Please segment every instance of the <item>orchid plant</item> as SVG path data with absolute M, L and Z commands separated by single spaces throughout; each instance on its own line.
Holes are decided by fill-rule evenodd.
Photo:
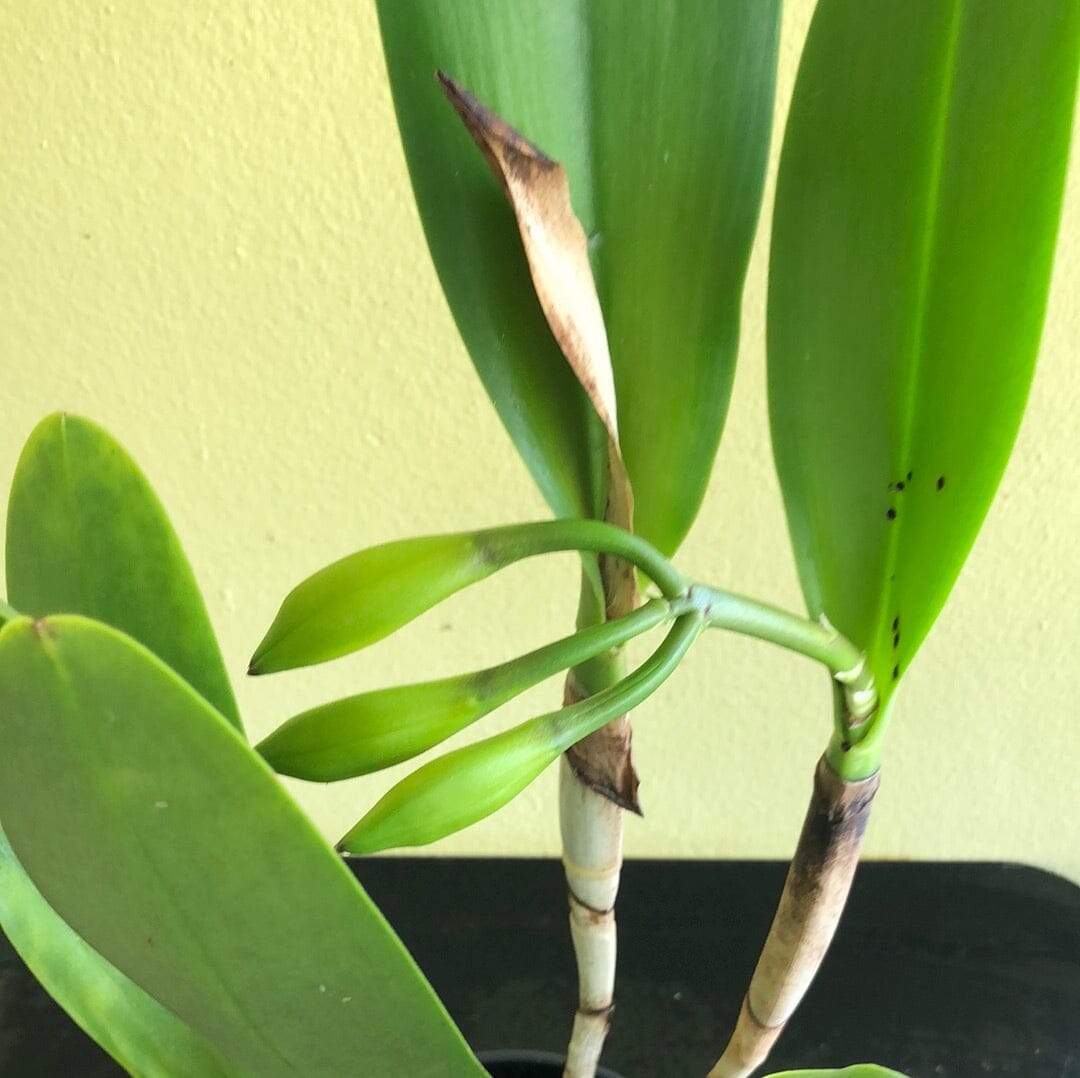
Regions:
M 32 434 L 16 469 L 7 516 L 7 601 L 0 605 L 0 924 L 46 988 L 133 1075 L 465 1075 L 485 1073 L 421 974 L 346 867 L 281 787 L 274 772 L 325 783 L 372 772 L 421 754 L 543 679 L 568 671 L 561 708 L 427 762 L 380 799 L 338 844 L 354 855 L 432 842 L 495 811 L 561 758 L 560 816 L 581 994 L 566 1059 L 568 1078 L 595 1074 L 613 1005 L 615 905 L 624 811 L 638 808 L 627 713 L 657 689 L 711 626 L 762 638 L 820 662 L 829 670 L 836 714 L 775 922 L 713 1078 L 747 1076 L 762 1063 L 815 973 L 840 919 L 881 768 L 884 736 L 902 684 L 976 537 L 1012 448 L 1037 354 L 1062 194 L 1080 46 L 1080 8 L 1066 0 L 1027 7 L 928 0 L 896 6 L 820 0 L 803 55 L 782 149 L 773 218 L 768 311 L 769 398 L 773 448 L 808 613 L 791 613 L 685 575 L 670 560 L 695 519 L 721 433 L 735 363 L 742 284 L 762 196 L 773 108 L 779 17 L 777 0 L 625 6 L 615 0 L 430 4 L 378 0 L 388 68 L 418 208 L 447 298 L 483 383 L 556 519 L 385 543 L 327 566 L 290 592 L 250 664 L 261 675 L 331 660 L 386 637 L 443 599 L 523 558 L 572 549 L 582 556 L 577 632 L 517 659 L 466 675 L 363 692 L 295 716 L 256 747 L 249 745 L 195 579 L 164 512 L 138 467 L 106 432 L 80 417 L 50 416 Z M 668 633 L 649 659 L 628 671 L 623 646 L 659 625 Z M 833 1074 L 888 1075 L 866 1064 Z

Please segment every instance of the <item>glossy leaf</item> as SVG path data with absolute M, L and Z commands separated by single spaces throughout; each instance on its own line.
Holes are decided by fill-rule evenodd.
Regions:
M 36 617 L 58 613 L 76 613 L 106 622 L 140 641 L 187 680 L 239 729 L 241 723 L 221 654 L 192 571 L 164 509 L 138 466 L 109 434 L 90 421 L 76 416 L 57 414 L 44 419 L 30 435 L 17 466 L 8 504 L 6 554 L 9 601 L 24 614 Z
M 779 5 L 771 0 L 688 0 L 677 5 L 565 0 L 481 0 L 468 4 L 428 4 L 381 0 L 378 9 L 397 115 L 424 228 L 447 299 L 478 371 L 517 447 L 557 515 L 603 515 L 603 432 L 552 339 L 531 286 L 513 214 L 479 155 L 441 97 L 431 72 L 444 69 L 567 170 L 574 210 L 584 227 L 609 337 L 618 403 L 620 441 L 635 493 L 637 529 L 669 554 L 679 544 L 699 506 L 725 415 L 737 342 L 741 288 L 761 196 L 772 111 Z
M 215 1049 L 149 995 L 107 962 L 81 938 L 53 911 L 31 882 L 16 859 L 5 836 L 0 831 L 0 923 L 11 944 L 53 999 L 95 1040 L 129 1072 L 147 1078 L 219 1078 L 238 1073 L 227 1066 Z
M 136 636 L 174 666 L 239 728 L 240 721 L 221 656 L 193 575 L 166 514 L 138 467 L 108 434 L 87 420 L 56 414 L 44 420 L 30 436 L 17 466 L 9 501 L 7 529 L 7 576 L 13 603 L 36 616 L 66 610 L 100 618 Z M 77 1024 L 134 1073 L 146 1075 L 209 1075 L 230 1073 L 210 1045 L 87 945 L 50 907 L 27 876 L 0 833 L 0 924 L 33 973 Z
M 370 773 L 419 755 L 542 680 L 622 644 L 669 618 L 669 603 L 657 598 L 629 615 L 587 629 L 495 667 L 460 676 L 362 693 L 316 707 L 291 718 L 257 746 L 257 750 L 278 773 L 312 781 L 330 782 Z
M 0 815 L 18 858 L 55 911 L 94 948 L 218 1048 L 238 1072 L 265 1075 L 403 1074 L 437 1076 L 484 1074 L 411 960 L 341 861 L 328 848 L 263 763 L 219 714 L 149 651 L 107 626 L 72 615 L 11 622 L 0 633 Z
M 774 449 L 803 589 L 812 614 L 824 613 L 843 633 L 865 648 L 886 698 L 938 615 L 981 525 L 1013 445 L 1031 379 L 1044 314 L 1066 165 L 1080 41 L 1080 7 L 1070 0 L 1018 4 L 928 0 L 876 6 L 857 0 L 820 0 L 801 64 L 782 151 L 771 254 L 768 327 L 770 411 Z

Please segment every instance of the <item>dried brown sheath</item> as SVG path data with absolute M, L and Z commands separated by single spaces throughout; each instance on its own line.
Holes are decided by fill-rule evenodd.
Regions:
M 605 326 L 589 262 L 586 235 L 572 208 L 566 170 L 441 71 L 438 76 L 449 98 L 507 194 L 515 214 L 535 291 L 556 341 L 605 426 L 608 436 L 606 521 L 631 531 L 633 516 L 632 492 L 619 446 L 614 380 Z M 638 780 L 631 761 L 631 726 L 625 714 L 567 751 L 560 773 L 560 822 L 569 895 L 571 931 L 579 973 L 579 1002 L 567 1055 L 566 1078 L 590 1078 L 594 1074 L 613 1008 L 616 936 L 614 910 L 622 859 L 622 807 L 638 812 Z M 639 604 L 635 570 L 620 559 L 601 557 L 599 564 L 607 619 L 627 614 Z M 585 695 L 571 672 L 567 681 L 565 703 L 574 703 Z

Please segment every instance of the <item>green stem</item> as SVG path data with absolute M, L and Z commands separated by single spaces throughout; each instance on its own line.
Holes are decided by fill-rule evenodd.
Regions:
M 843 691 L 844 711 L 842 727 L 846 735 L 867 723 L 876 714 L 878 699 L 876 687 L 862 651 L 830 625 L 818 623 L 741 595 L 702 585 L 694 584 L 685 598 L 704 614 L 710 627 L 721 628 L 771 642 L 821 662 L 828 667 Z
M 695 584 L 691 593 L 701 593 L 697 599 L 711 627 L 723 628 L 777 644 L 823 663 L 833 670 L 849 670 L 862 663 L 863 653 L 853 644 L 833 629 L 748 597 Z
M 626 673 L 625 653 L 621 648 L 607 651 L 573 665 L 570 675 L 581 695 L 591 695 L 615 685 Z M 577 621 L 578 630 L 585 630 L 605 623 L 606 607 L 598 570 L 594 561 L 593 567 L 583 567 Z M 590 568 L 596 569 L 596 573 L 590 572 Z M 585 553 L 584 557 L 593 557 Z
M 574 634 L 475 676 L 481 681 L 485 697 L 508 699 L 518 694 L 525 687 L 535 684 L 549 676 L 590 661 L 597 662 L 606 657 L 609 662 L 615 661 L 614 650 L 632 639 L 672 618 L 672 604 L 665 599 L 657 597 L 625 616 L 582 629 Z
M 621 558 L 638 568 L 655 583 L 665 598 L 672 599 L 684 595 L 690 583 L 648 542 L 616 526 L 592 520 L 557 520 L 489 529 L 475 534 L 479 550 L 489 549 L 492 562 L 501 566 L 523 558 L 551 552 L 571 550 L 610 554 Z
M 625 559 L 649 577 L 671 603 L 670 617 L 696 610 L 708 625 L 769 641 L 825 664 L 842 690 L 843 711 L 838 724 L 842 742 L 868 741 L 878 706 L 877 690 L 863 652 L 824 619 L 815 622 L 742 595 L 688 581 L 648 542 L 616 526 L 590 520 L 560 520 L 492 529 L 477 534 L 478 547 L 489 550 L 491 559 L 501 565 L 529 556 L 569 549 L 609 554 Z M 581 671 L 590 684 L 602 690 L 615 674 L 615 668 L 604 661 L 594 670 Z M 584 584 L 582 598 L 582 615 L 592 617 L 594 598 Z
M 7 623 L 16 619 L 22 616 L 20 613 L 2 599 L 0 599 L 0 627 Z
M 844 726 L 843 718 L 844 706 L 841 694 L 837 692 L 834 729 L 826 751 L 826 759 L 833 771 L 842 779 L 848 782 L 861 781 L 875 774 L 880 770 L 882 755 L 882 742 L 896 695 L 894 694 L 864 727 L 853 730 Z
M 540 728 L 547 727 L 545 733 L 551 745 L 562 752 L 620 715 L 631 710 L 652 694 L 673 672 L 706 624 L 699 611 L 691 610 L 678 618 L 663 641 L 648 659 L 614 686 L 557 712 L 532 720 L 527 724 Z

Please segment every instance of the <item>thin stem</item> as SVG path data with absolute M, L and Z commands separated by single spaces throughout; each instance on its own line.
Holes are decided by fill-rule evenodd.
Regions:
M 5 601 L 0 598 L 0 627 L 9 622 L 23 616 Z
M 340 842 L 339 847 L 353 853 L 372 853 L 397 846 L 426 844 L 475 823 L 508 803 L 569 747 L 648 697 L 674 670 L 705 625 L 700 614 L 694 611 L 680 617 L 648 660 L 616 686 L 569 707 L 537 717 L 487 739 L 463 747 L 428 762 L 395 785 Z
M 833 733 L 825 754 L 830 767 L 845 781 L 856 782 L 869 778 L 880 771 L 883 739 L 896 695 L 891 696 L 884 706 L 877 711 L 872 720 L 859 729 L 852 731 L 844 726 L 843 720 L 845 705 L 838 691 L 836 705 L 836 720 Z
M 683 595 L 689 587 L 689 581 L 654 547 L 646 541 L 614 525 L 592 520 L 556 520 L 491 529 L 477 533 L 476 538 L 480 547 L 490 543 L 494 559 L 502 565 L 524 557 L 565 550 L 588 551 L 613 555 L 631 563 L 653 581 L 665 597 L 671 599 Z
M 871 736 L 872 721 L 878 710 L 878 692 L 863 652 L 822 617 L 818 623 L 742 595 L 688 581 L 650 543 L 614 525 L 588 520 L 561 520 L 493 529 L 476 534 L 479 546 L 490 545 L 493 558 L 503 564 L 525 557 L 568 549 L 606 554 L 624 559 L 646 574 L 672 603 L 672 615 L 696 609 L 710 625 L 769 641 L 825 664 L 842 690 L 844 707 L 839 720 L 840 742 L 852 745 Z
M 703 612 L 710 627 L 721 628 L 771 642 L 816 660 L 827 666 L 842 689 L 844 705 L 841 723 L 845 736 L 868 722 L 876 713 L 878 701 L 876 686 L 862 651 L 826 621 L 819 623 L 735 593 L 695 584 L 685 599 Z
M 472 676 L 483 685 L 484 695 L 503 700 L 516 696 L 522 689 L 563 671 L 615 649 L 647 631 L 673 618 L 672 604 L 664 598 L 656 598 L 623 617 L 591 626 L 527 654 Z
M 546 726 L 550 743 L 561 751 L 565 751 L 584 737 L 603 726 L 612 719 L 635 707 L 651 695 L 676 668 L 705 625 L 699 611 L 689 611 L 677 619 L 665 638 L 648 659 L 616 685 L 559 711 L 530 721 L 540 728 Z
M 630 717 L 626 712 L 564 753 L 559 766 L 559 825 L 568 904 L 570 934 L 577 972 L 577 1000 L 562 1078 L 594 1078 L 613 1015 L 617 944 L 615 909 L 623 859 L 624 809 L 636 810 L 638 781 L 632 758 Z M 595 557 L 595 576 L 583 553 L 582 590 L 578 613 L 578 629 L 604 622 L 609 617 L 626 613 L 625 604 L 636 605 L 638 595 L 634 575 L 628 580 L 617 570 L 627 563 L 601 555 Z M 616 685 L 627 673 L 625 650 L 618 647 L 570 670 L 565 685 L 564 704 L 568 705 Z
M 648 576 L 672 604 L 672 615 L 695 609 L 702 614 L 709 626 L 734 631 L 783 646 L 827 665 L 843 692 L 844 710 L 841 720 L 842 740 L 853 742 L 870 735 L 870 721 L 878 710 L 878 693 L 864 653 L 823 618 L 818 623 L 742 595 L 688 581 L 652 544 L 616 526 L 591 520 L 559 520 L 492 529 L 476 534 L 479 547 L 490 547 L 492 559 L 500 564 L 539 554 L 571 549 L 611 555 L 624 559 Z

